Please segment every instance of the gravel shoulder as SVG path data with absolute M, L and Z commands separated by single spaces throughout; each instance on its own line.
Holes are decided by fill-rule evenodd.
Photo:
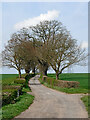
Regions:
M 30 79 L 29 83 L 30 85 L 30 87 L 32 91 L 32 93 L 35 97 L 33 104 L 25 111 L 23 112 L 18 116 L 15 118 L 88 118 L 88 114 L 86 110 L 84 105 L 80 99 L 81 95 L 79 94 L 68 94 L 54 90 L 46 87 L 41 84 L 40 83 L 38 79 L 39 77 L 39 75 L 36 75 L 34 78 Z

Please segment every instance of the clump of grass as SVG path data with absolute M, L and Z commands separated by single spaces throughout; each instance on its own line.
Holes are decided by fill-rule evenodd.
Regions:
M 23 87 L 22 92 L 31 92 L 31 90 L 28 86 L 27 88 Z

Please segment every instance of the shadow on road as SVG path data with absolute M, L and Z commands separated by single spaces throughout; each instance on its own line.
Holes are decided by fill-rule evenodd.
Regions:
M 30 83 L 30 85 L 42 85 L 39 83 Z

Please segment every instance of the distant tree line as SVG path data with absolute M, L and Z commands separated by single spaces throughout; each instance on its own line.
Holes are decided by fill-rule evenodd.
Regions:
M 8 66 L 11 68 L 15 68 L 17 71 L 18 69 L 19 77 L 21 77 L 21 70 L 24 69 L 26 73 L 28 73 L 32 70 L 35 75 L 35 72 L 38 68 L 39 70 L 43 75 L 47 75 L 47 72 L 50 66 L 55 71 L 56 75 L 56 79 L 58 79 L 59 75 L 60 74 L 61 74 L 63 70 L 67 68 L 71 65 L 75 64 L 79 64 L 83 62 L 83 66 L 85 64 L 85 60 L 87 56 L 85 53 L 85 49 L 83 49 L 77 44 L 77 40 L 72 38 L 72 37 L 67 29 L 63 26 L 61 22 L 54 20 L 50 21 L 44 21 L 34 26 L 31 26 L 27 28 L 23 28 L 12 35 L 10 40 L 9 40 L 7 45 L 6 45 L 4 50 L 2 52 L 2 58 L 3 66 Z

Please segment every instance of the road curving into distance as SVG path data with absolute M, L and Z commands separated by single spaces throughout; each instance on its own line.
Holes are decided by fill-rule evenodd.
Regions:
M 39 77 L 39 75 L 37 75 L 31 79 L 30 78 L 30 82 L 29 80 L 30 87 L 34 96 L 35 96 L 35 99 L 33 103 L 27 110 L 23 112 L 18 116 L 15 118 L 88 118 L 88 114 L 86 110 L 84 105 L 80 99 L 80 95 L 76 94 L 68 94 L 61 92 L 48 88 L 41 84 L 40 83 L 38 79 Z

